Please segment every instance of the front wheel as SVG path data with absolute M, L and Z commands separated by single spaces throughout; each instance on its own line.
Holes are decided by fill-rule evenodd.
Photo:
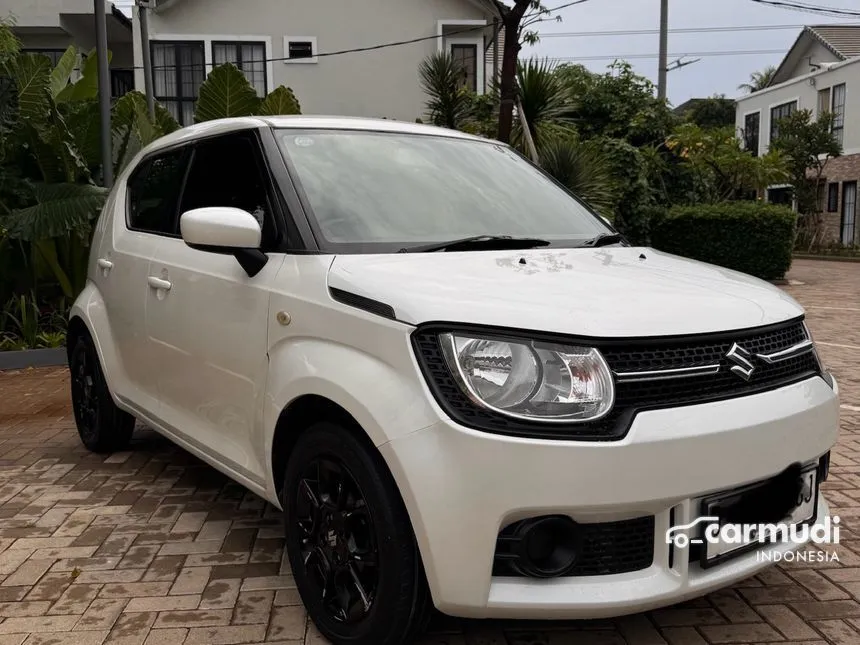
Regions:
M 302 434 L 292 452 L 288 463 L 283 490 L 288 556 L 299 592 L 311 618 L 321 633 L 336 645 L 398 645 L 410 642 L 425 629 L 432 607 L 424 573 L 407 513 L 393 480 L 380 456 L 362 443 L 350 431 L 330 423 L 319 423 Z
M 76 425 L 82 442 L 89 451 L 100 453 L 116 452 L 127 448 L 132 436 L 135 422 L 134 417 L 117 407 L 112 398 L 104 377 L 95 347 L 91 338 L 87 334 L 83 334 L 76 339 L 70 355 L 71 396 Z

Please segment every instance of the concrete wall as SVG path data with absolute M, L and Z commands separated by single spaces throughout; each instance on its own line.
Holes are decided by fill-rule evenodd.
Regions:
M 363 0 L 357 3 L 338 0 L 244 0 L 238 3 L 227 0 L 181 0 L 158 13 L 150 13 L 150 38 L 154 40 L 204 40 L 207 64 L 212 61 L 211 40 L 257 40 L 266 42 L 267 58 L 285 58 L 285 37 L 314 37 L 319 54 L 435 35 L 443 20 L 486 20 L 491 24 L 492 18 L 469 0 Z M 382 117 L 411 121 L 424 116 L 426 98 L 419 84 L 417 68 L 423 59 L 437 50 L 437 40 L 432 40 L 372 51 L 319 58 L 313 63 L 275 61 L 268 64 L 268 85 L 270 89 L 282 84 L 292 88 L 300 101 L 303 113 Z M 139 37 L 135 32 L 135 65 L 142 65 Z M 143 74 L 138 70 L 136 86 L 143 87 Z M 484 43 L 484 33 L 475 31 L 480 42 Z M 488 43 L 492 29 L 485 29 Z
M 817 114 L 818 91 L 835 85 L 846 83 L 846 106 L 843 145 L 845 155 L 860 153 L 860 57 L 839 65 L 834 68 L 798 77 L 782 84 L 737 99 L 736 116 L 736 125 L 739 131 L 743 131 L 745 114 L 756 111 L 760 111 L 760 132 L 759 153 L 764 154 L 769 146 L 770 118 L 770 109 L 775 106 L 793 100 L 797 100 L 797 109 L 808 109 Z
M 802 54 L 799 61 L 790 72 L 790 77 L 794 78 L 808 74 L 813 71 L 809 63 L 811 58 L 812 62 L 817 64 L 841 61 L 835 54 L 824 46 L 820 41 L 814 40 L 810 44 Z

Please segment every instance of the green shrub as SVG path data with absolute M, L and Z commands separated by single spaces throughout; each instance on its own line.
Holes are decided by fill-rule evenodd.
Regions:
M 655 223 L 651 232 L 652 246 L 663 251 L 718 265 L 769 280 L 782 278 L 790 267 L 796 228 L 796 215 L 790 208 L 754 202 L 727 202 L 719 204 L 676 207 L 671 209 L 665 218 Z

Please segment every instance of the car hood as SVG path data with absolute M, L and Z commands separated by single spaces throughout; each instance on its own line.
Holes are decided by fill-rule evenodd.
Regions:
M 415 325 L 431 321 L 466 323 L 597 337 L 659 336 L 737 330 L 784 321 L 804 314 L 799 304 L 784 292 L 768 283 L 738 272 L 660 252 L 650 248 L 606 247 L 590 248 L 369 255 L 342 255 L 335 257 L 329 272 L 329 286 L 393 306 L 397 320 Z

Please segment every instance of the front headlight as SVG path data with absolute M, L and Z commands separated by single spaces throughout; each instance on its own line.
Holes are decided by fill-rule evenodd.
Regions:
M 450 370 L 461 389 L 476 404 L 510 417 L 536 421 L 567 422 L 593 421 L 607 414 L 614 404 L 614 386 L 610 369 L 600 352 L 594 348 L 553 344 L 503 338 L 486 338 L 458 333 L 443 333 L 439 337 L 443 353 Z

